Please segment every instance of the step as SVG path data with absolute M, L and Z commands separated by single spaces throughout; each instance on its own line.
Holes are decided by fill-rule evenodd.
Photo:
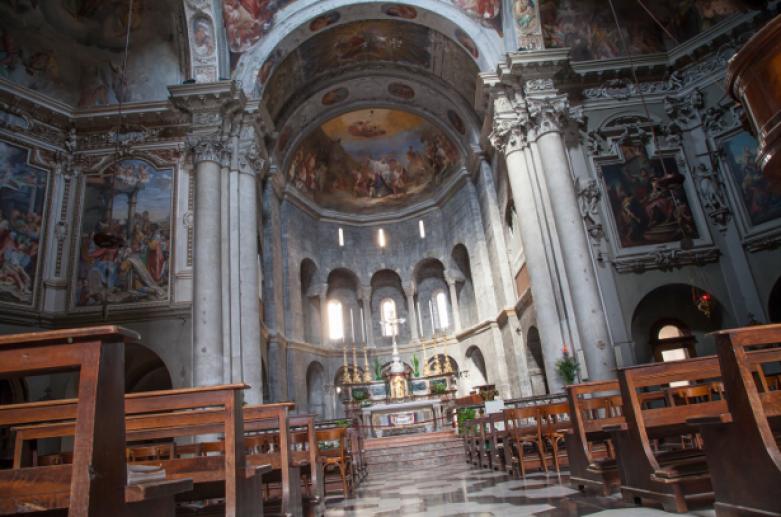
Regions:
M 458 443 L 452 444 L 444 444 L 430 445 L 414 447 L 396 448 L 366 451 L 364 456 L 369 462 L 373 459 L 388 457 L 403 458 L 411 454 L 426 454 L 431 455 L 442 454 L 446 454 L 454 452 L 464 452 L 463 444 Z
M 459 457 L 465 462 L 465 455 L 463 450 L 454 450 L 443 453 L 432 454 L 426 451 L 420 452 L 411 452 L 407 453 L 401 458 L 396 455 L 391 455 L 372 458 L 366 458 L 366 464 L 370 466 L 375 465 L 400 463 L 407 464 L 413 461 L 421 459 Z
M 372 449 L 392 447 L 444 441 L 450 439 L 455 439 L 462 440 L 452 431 L 441 431 L 429 433 L 418 433 L 410 435 L 396 436 L 380 438 L 371 438 L 365 440 L 365 449 L 368 450 Z
M 400 451 L 411 448 L 418 450 L 434 450 L 442 448 L 461 447 L 463 448 L 463 442 L 460 440 L 444 440 L 446 441 L 434 442 L 424 442 L 405 445 L 396 445 L 387 447 L 379 448 L 364 449 L 367 454 L 378 452 L 391 451 Z
M 373 465 L 367 465 L 369 473 L 384 473 L 400 471 L 408 471 L 411 469 L 418 469 L 428 467 L 432 467 L 457 464 L 466 464 L 465 456 L 461 455 L 445 456 L 390 463 L 377 464 Z

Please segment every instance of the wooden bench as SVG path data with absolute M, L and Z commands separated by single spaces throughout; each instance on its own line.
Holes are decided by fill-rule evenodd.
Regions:
M 527 463 L 531 463 L 547 472 L 547 463 L 545 459 L 545 448 L 541 434 L 540 414 L 538 405 L 526 407 L 505 409 L 503 413 L 504 425 L 507 438 L 506 450 L 509 454 L 506 468 L 508 472 L 519 478 L 525 477 Z M 538 459 L 526 457 L 525 445 L 533 446 L 536 450 Z
M 620 486 L 619 473 L 609 434 L 604 428 L 625 423 L 621 410 L 621 398 L 619 394 L 619 384 L 617 380 L 605 380 L 567 386 L 567 391 L 572 430 L 565 438 L 570 470 L 570 483 L 582 491 L 588 487 L 595 489 L 604 496 Z
M 690 423 L 699 424 L 715 494 L 715 508 L 718 516 L 781 516 L 781 498 L 778 493 L 781 486 L 781 452 L 778 439 L 781 434 L 781 390 L 772 390 L 762 365 L 781 362 L 781 325 L 775 324 L 714 332 L 727 405 L 722 414 L 709 418 L 691 418 Z M 748 351 L 758 346 L 758 350 Z
M 192 480 L 187 478 L 171 481 L 150 481 L 128 485 L 125 455 L 125 420 L 123 399 L 124 385 L 124 344 L 141 340 L 137 333 L 114 326 L 104 326 L 80 329 L 39 332 L 0 336 L 0 377 L 25 376 L 65 371 L 78 371 L 78 398 L 73 404 L 71 415 L 74 440 L 73 463 L 45 466 L 0 470 L 0 514 L 12 514 L 29 511 L 67 509 L 72 516 L 98 516 L 118 514 L 151 516 L 174 515 L 174 495 L 192 489 Z M 0 406 L 0 426 L 11 426 L 24 420 L 27 409 L 13 405 Z
M 684 381 L 691 384 L 712 382 L 720 377 L 719 363 L 715 355 L 680 361 L 642 365 L 619 369 L 619 382 L 623 404 L 624 423 L 603 428 L 611 432 L 616 451 L 621 481 L 621 491 L 625 500 L 638 503 L 644 499 L 652 499 L 660 502 L 667 511 L 687 512 L 689 502 L 698 500 L 704 502 L 712 500 L 713 496 L 707 464 L 703 452 L 697 449 L 673 449 L 656 452 L 652 442 L 657 439 L 673 437 L 674 443 L 680 444 L 681 436 L 692 434 L 692 430 L 686 423 L 688 419 L 717 416 L 727 410 L 724 400 L 715 400 L 681 406 L 672 406 L 665 402 L 668 398 L 666 394 L 656 404 L 644 405 L 641 400 L 643 390 L 657 388 L 664 393 L 670 383 Z

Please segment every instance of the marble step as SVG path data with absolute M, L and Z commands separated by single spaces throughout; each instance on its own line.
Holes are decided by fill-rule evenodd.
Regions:
M 457 456 L 461 458 L 461 461 L 465 461 L 465 455 L 463 449 L 445 449 L 447 450 L 429 451 L 405 451 L 401 454 L 385 455 L 366 457 L 366 464 L 370 466 L 374 465 L 398 463 L 399 462 L 408 463 L 413 460 L 443 457 L 441 458 Z
M 420 433 L 408 435 L 387 437 L 383 438 L 371 438 L 365 440 L 365 450 L 378 449 L 382 449 L 392 447 L 415 445 L 423 443 L 435 443 L 454 439 L 461 440 L 454 432 L 449 431 L 443 431 L 427 433 Z
M 416 470 L 428 467 L 433 467 L 457 464 L 465 464 L 466 461 L 463 453 L 459 455 L 454 455 L 434 456 L 426 458 L 414 459 L 407 460 L 403 459 L 398 459 L 392 462 L 373 464 L 367 464 L 369 474 L 378 474 L 402 471 Z
M 409 454 L 419 453 L 432 454 L 447 454 L 453 451 L 464 453 L 462 442 L 455 442 L 449 442 L 433 444 L 423 444 L 414 446 L 402 447 L 394 447 L 386 449 L 375 449 L 365 451 L 365 456 L 369 462 L 375 459 L 387 457 L 399 458 Z

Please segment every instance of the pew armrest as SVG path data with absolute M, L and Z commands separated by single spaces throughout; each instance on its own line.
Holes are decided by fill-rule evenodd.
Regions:
M 125 499 L 127 503 L 135 503 L 155 499 L 159 499 L 174 496 L 181 493 L 188 492 L 193 490 L 193 480 L 186 478 L 181 479 L 170 479 L 146 481 L 139 482 L 125 487 Z
M 629 428 L 628 427 L 626 423 L 622 423 L 618 424 L 615 424 L 603 426 L 601 429 L 605 432 L 610 432 L 625 431 Z
M 686 423 L 690 425 L 695 425 L 699 426 L 708 425 L 714 425 L 730 423 L 732 422 L 732 418 L 730 413 L 723 413 L 716 416 L 700 417 L 687 419 Z

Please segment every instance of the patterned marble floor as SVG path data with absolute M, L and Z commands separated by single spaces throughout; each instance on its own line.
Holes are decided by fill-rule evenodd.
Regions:
M 341 494 L 333 493 L 326 498 L 326 517 L 349 516 L 361 517 L 378 516 L 387 517 L 408 516 L 412 517 L 489 516 L 529 516 L 556 517 L 589 515 L 595 517 L 657 517 L 672 515 L 659 509 L 631 507 L 626 506 L 617 495 L 602 497 L 582 494 L 568 486 L 565 473 L 561 477 L 530 473 L 525 480 L 514 480 L 502 473 L 478 469 L 465 464 L 421 469 L 411 472 L 386 474 L 382 476 L 368 476 L 355 492 L 353 498 L 344 499 Z M 716 514 L 712 509 L 703 509 L 685 515 L 701 517 L 711 517 Z

